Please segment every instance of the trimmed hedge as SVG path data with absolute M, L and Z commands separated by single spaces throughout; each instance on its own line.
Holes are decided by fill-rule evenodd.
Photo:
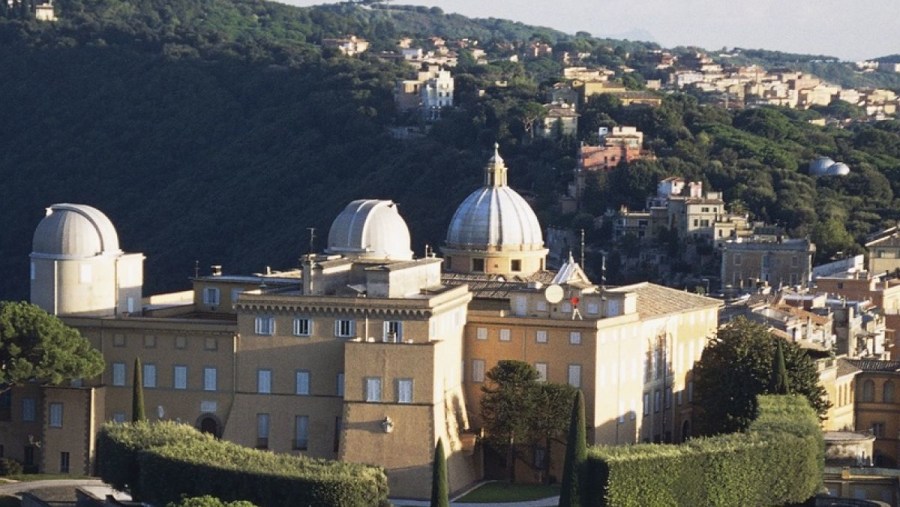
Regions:
M 824 464 L 824 444 L 816 415 L 805 399 L 799 396 L 760 396 L 759 401 L 759 415 L 747 432 L 692 440 L 680 445 L 647 444 L 613 447 L 602 446 L 590 448 L 587 462 L 588 490 L 582 498 L 585 505 L 601 506 L 692 505 L 717 506 L 752 505 L 779 505 L 804 502 L 821 490 Z
M 142 501 L 163 505 L 186 497 L 211 495 L 225 501 L 244 500 L 269 507 L 305 505 L 315 506 L 338 505 L 378 506 L 387 504 L 388 488 L 385 473 L 380 467 L 308 458 L 251 449 L 228 442 L 216 440 L 187 426 L 139 423 L 107 425 L 102 433 L 106 442 L 102 448 L 98 446 L 99 461 L 106 462 L 101 449 L 112 449 L 119 466 L 132 464 L 137 480 L 131 472 L 119 475 L 126 477 L 133 491 L 138 490 Z M 101 478 L 117 475 L 101 473 Z M 140 449 L 139 443 L 150 443 Z
M 145 449 L 161 446 L 176 442 L 199 441 L 212 441 L 212 436 L 200 432 L 190 426 L 169 421 L 154 422 L 141 421 L 130 423 L 108 423 L 103 426 L 97 437 L 97 459 L 99 475 L 104 482 L 119 490 L 130 492 L 135 499 L 140 499 L 142 495 L 139 486 L 140 471 L 138 461 L 138 453 Z

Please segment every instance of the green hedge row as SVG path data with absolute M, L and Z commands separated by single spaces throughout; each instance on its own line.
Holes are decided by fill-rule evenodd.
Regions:
M 747 432 L 693 440 L 680 445 L 656 445 L 646 444 L 622 447 L 595 447 L 590 449 L 585 473 L 588 490 L 584 496 L 587 505 L 596 506 L 696 505 L 713 506 L 755 505 L 779 505 L 803 502 L 821 490 L 824 464 L 824 444 L 816 415 L 806 400 L 798 396 L 761 396 L 759 400 L 759 415 Z
M 118 488 L 123 476 L 133 492 L 137 491 L 140 500 L 160 505 L 178 501 L 184 497 L 211 495 L 226 501 L 245 500 L 268 507 L 306 505 L 314 506 L 345 505 L 372 506 L 387 505 L 388 487 L 383 469 L 372 466 L 315 459 L 256 450 L 208 437 L 188 426 L 181 425 L 137 423 L 106 425 L 100 434 L 103 445 L 98 445 L 98 461 L 105 463 L 100 473 L 103 479 Z M 128 469 L 127 473 L 107 472 L 107 457 L 114 458 L 110 465 Z M 150 443 L 146 447 L 138 448 L 139 443 Z

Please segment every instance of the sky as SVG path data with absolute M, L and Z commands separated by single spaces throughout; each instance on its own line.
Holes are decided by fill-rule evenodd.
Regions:
M 394 0 L 393 3 L 436 6 L 448 13 L 452 12 L 475 18 L 496 17 L 555 29 L 568 33 L 586 31 L 597 37 L 624 38 L 632 40 L 649 40 L 666 47 L 694 45 L 711 50 L 726 47 L 758 48 L 796 53 L 830 55 L 850 62 L 900 53 L 900 2 L 893 0 L 627 0 L 422 0 L 413 1 Z M 286 3 L 303 6 L 326 3 L 321 0 L 280 0 Z

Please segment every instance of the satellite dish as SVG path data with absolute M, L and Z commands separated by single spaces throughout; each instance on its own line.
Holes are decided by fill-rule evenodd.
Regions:
M 556 284 L 552 284 L 545 289 L 544 294 L 545 298 L 549 303 L 554 304 L 560 302 L 564 296 L 564 292 L 561 286 Z

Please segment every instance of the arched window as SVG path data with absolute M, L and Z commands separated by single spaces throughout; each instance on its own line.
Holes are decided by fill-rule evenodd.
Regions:
M 861 402 L 874 402 L 874 382 L 871 380 L 865 380 L 862 385 L 861 398 Z
M 886 381 L 883 386 L 882 401 L 885 403 L 894 403 L 894 383 L 891 381 Z

